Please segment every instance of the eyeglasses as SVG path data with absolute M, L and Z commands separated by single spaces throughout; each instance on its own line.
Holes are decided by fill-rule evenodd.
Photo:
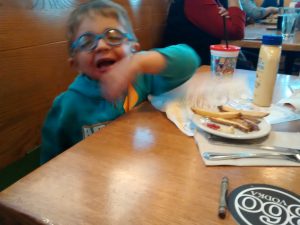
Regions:
M 130 41 L 134 41 L 134 39 L 130 34 L 121 32 L 120 30 L 116 29 L 107 29 L 101 34 L 96 34 L 91 32 L 87 32 L 83 34 L 74 41 L 71 46 L 71 50 L 74 52 L 79 51 L 92 51 L 97 47 L 99 39 L 103 39 L 108 45 L 113 46 L 117 46 L 123 44 L 126 39 Z

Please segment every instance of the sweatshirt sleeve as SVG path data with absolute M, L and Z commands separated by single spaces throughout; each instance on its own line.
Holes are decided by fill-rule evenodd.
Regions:
M 157 95 L 170 90 L 180 85 L 189 79 L 193 75 L 200 64 L 200 59 L 196 52 L 190 47 L 184 44 L 178 44 L 180 45 L 175 45 L 164 48 L 153 49 L 163 55 L 167 59 L 167 64 L 164 70 L 160 74 L 148 76 L 151 79 L 150 84 L 151 85 L 150 90 L 151 88 L 150 94 Z
M 61 136 L 62 131 L 57 120 L 60 116 L 57 107 L 53 106 L 50 110 L 45 121 L 44 125 L 42 129 L 42 142 L 40 159 L 40 163 L 42 164 L 46 162 L 55 156 L 60 153 L 63 148 L 60 143 L 61 143 L 61 139 L 62 135 Z
M 189 21 L 205 32 L 206 32 L 219 39 L 225 39 L 224 34 L 223 17 L 219 15 L 218 11 L 219 11 L 217 3 L 213 0 L 185 0 L 184 10 L 185 14 Z M 245 14 L 240 8 L 236 7 L 229 7 L 228 11 L 230 18 L 226 18 L 226 23 L 227 31 L 229 39 L 241 39 L 244 37 L 245 21 Z
M 256 20 L 257 19 L 261 19 L 268 15 L 267 14 L 266 9 L 262 7 L 258 7 L 253 1 L 249 0 L 240 0 L 241 5 L 247 16 Z
M 71 111 L 72 107 L 63 107 L 63 96 L 61 95 L 54 100 L 52 108 L 49 111 L 42 130 L 42 142 L 40 160 L 41 165 L 46 162 L 70 147 L 79 140 L 71 140 L 72 137 L 76 138 L 76 135 L 73 134 L 75 130 L 74 124 L 74 119 Z

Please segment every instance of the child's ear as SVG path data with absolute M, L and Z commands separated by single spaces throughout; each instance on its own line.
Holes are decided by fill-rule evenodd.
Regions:
M 131 52 L 134 53 L 140 51 L 141 48 L 139 43 L 138 42 L 134 42 L 133 44 L 132 42 L 131 48 Z
M 76 61 L 73 57 L 69 57 L 68 60 L 69 63 L 71 67 L 72 68 L 76 70 L 78 69 L 78 65 Z

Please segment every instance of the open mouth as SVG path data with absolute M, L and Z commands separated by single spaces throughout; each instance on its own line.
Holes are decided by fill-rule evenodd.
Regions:
M 111 59 L 101 59 L 97 61 L 96 64 L 97 69 L 102 70 L 100 71 L 105 71 L 112 65 L 116 62 L 115 60 Z

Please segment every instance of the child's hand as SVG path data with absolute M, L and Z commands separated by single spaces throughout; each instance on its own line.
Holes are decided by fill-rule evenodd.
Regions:
M 128 56 L 124 58 L 115 64 L 111 70 L 101 76 L 99 80 L 103 89 L 103 94 L 104 98 L 110 101 L 113 101 L 121 97 L 126 94 L 128 87 L 129 83 L 133 81 L 139 73 L 145 73 L 154 75 L 157 74 L 165 68 L 167 62 L 164 56 L 159 53 L 155 51 L 148 51 L 146 52 L 133 54 L 132 56 Z
M 228 11 L 223 7 L 219 7 L 219 15 L 223 16 L 227 18 L 230 18 Z
M 125 95 L 128 88 L 129 83 L 133 80 L 134 80 L 139 71 L 139 69 L 137 64 L 134 59 L 133 61 L 134 56 L 129 56 L 124 58 L 115 64 L 111 70 L 101 76 L 100 80 L 103 94 L 102 92 L 104 98 L 110 101 L 113 101 L 118 99 Z

